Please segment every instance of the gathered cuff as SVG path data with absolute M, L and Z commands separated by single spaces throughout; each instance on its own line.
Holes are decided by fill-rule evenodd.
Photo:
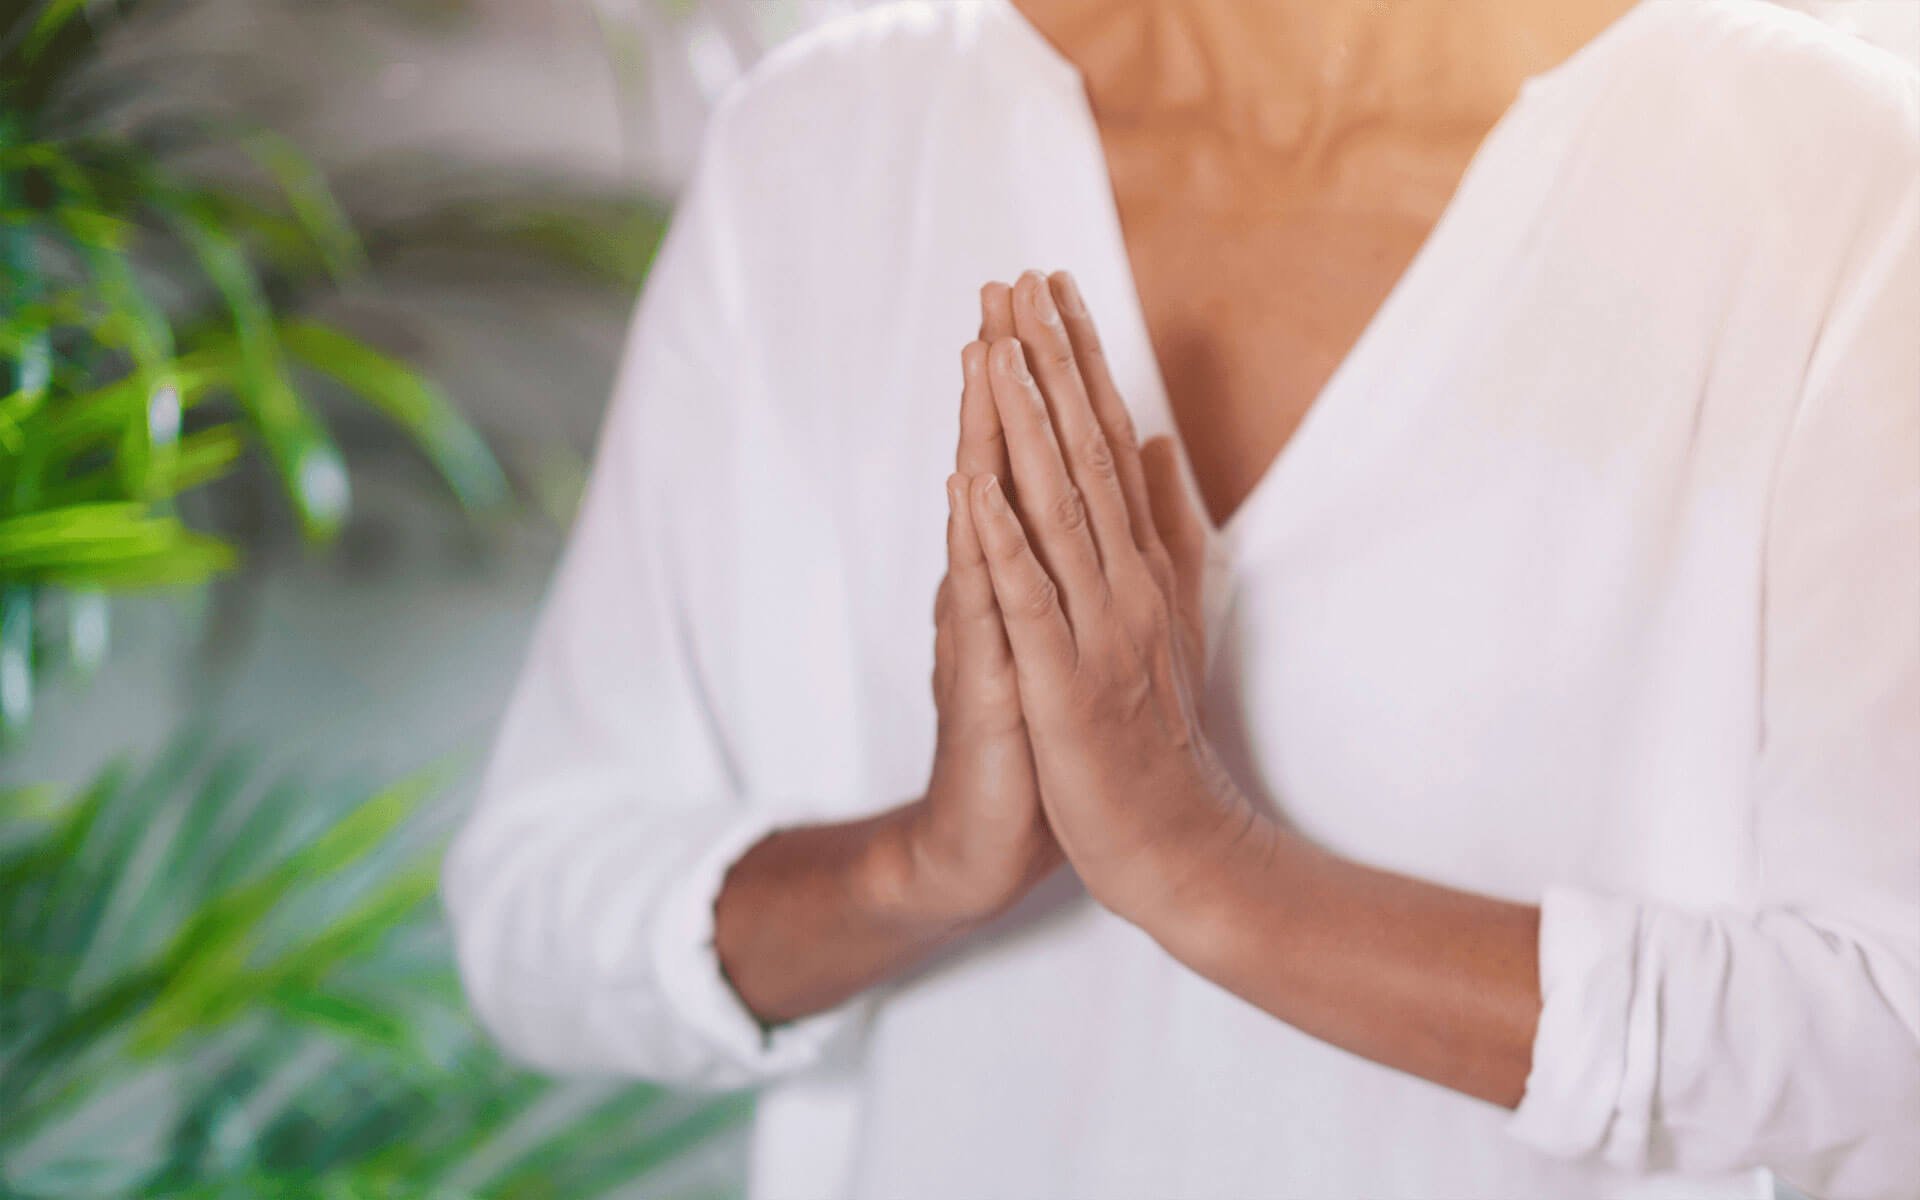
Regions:
M 1532 1063 L 1521 1102 L 1506 1124 L 1508 1134 L 1546 1153 L 1567 1159 L 1587 1156 L 1627 1144 L 1645 1144 L 1646 1132 L 1623 1128 L 1632 1107 L 1621 1102 L 1635 1056 L 1630 1043 L 1640 921 L 1639 907 L 1628 901 L 1569 888 L 1549 888 L 1542 899 L 1539 941 L 1540 980 L 1544 1004 L 1533 1046 Z
M 719 832 L 669 886 L 655 913 L 650 934 L 650 947 L 661 990 L 674 1016 L 714 1047 L 737 1068 L 755 1078 L 767 1078 L 806 1068 L 865 1013 L 864 997 L 856 997 L 822 1013 L 774 1026 L 764 1026 L 745 1005 L 723 972 L 714 943 L 714 906 L 728 870 L 746 851 L 776 829 L 801 823 L 757 808 L 738 817 Z

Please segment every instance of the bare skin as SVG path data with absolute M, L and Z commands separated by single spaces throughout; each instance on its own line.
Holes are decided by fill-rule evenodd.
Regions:
M 1064 855 L 1096 898 L 1154 935 L 1176 957 L 1285 1021 L 1347 1049 L 1493 1103 L 1515 1105 L 1523 1091 L 1538 1014 L 1537 911 L 1346 863 L 1302 841 L 1239 792 L 1216 764 L 1194 716 L 1199 634 L 1195 598 L 1204 519 L 1184 507 L 1165 446 L 1139 452 L 1097 353 L 1097 337 L 1066 280 L 1027 275 L 1007 313 L 1004 292 L 988 287 L 980 346 L 970 347 L 957 470 L 967 490 L 951 524 L 937 640 L 940 745 L 926 796 L 874 819 L 772 834 L 734 865 L 716 907 L 716 949 L 742 1000 L 767 1023 L 805 1016 L 909 970 L 1012 904 Z M 1284 5 L 1231 0 L 1021 0 L 1024 12 L 1082 71 L 1100 128 L 1136 281 L 1197 483 L 1216 522 L 1234 511 L 1294 430 L 1431 228 L 1476 146 L 1527 77 L 1560 61 L 1626 9 L 1628 0 L 1458 0 L 1432 5 L 1326 0 Z M 978 605 L 982 547 L 998 625 Z
M 988 346 L 1009 342 L 1016 330 L 1012 287 L 992 282 L 981 289 L 981 338 L 961 351 L 963 385 L 956 471 L 949 479 L 948 570 L 936 595 L 934 692 L 940 723 L 929 787 L 922 798 L 863 820 L 777 830 L 751 848 L 731 867 L 715 907 L 715 949 L 732 986 L 758 1020 L 769 1026 L 818 1012 L 918 965 L 1011 907 L 1064 860 L 1042 807 L 1011 649 L 966 488 L 972 478 L 1013 478 L 1006 437 L 989 380 Z M 1116 468 L 1141 529 L 1152 528 L 1151 474 L 1156 494 L 1171 495 L 1177 471 L 1174 451 L 1164 440 L 1144 464 L 1134 444 L 1131 420 L 1115 389 L 1108 387 L 1097 420 L 1121 451 Z M 1098 363 L 1100 351 L 1091 319 L 1076 298 L 1061 334 L 1081 361 Z M 1174 538 L 1186 555 L 1178 566 L 1163 552 L 1153 559 L 1157 585 L 1173 589 L 1177 572 L 1197 581 L 1202 540 Z
M 1272 811 L 1249 800 L 1218 763 L 1198 718 L 1196 662 L 1204 659 L 1197 578 L 1205 525 L 1166 465 L 1148 470 L 1153 521 L 1137 525 L 1116 464 L 1128 456 L 1092 415 L 1112 385 L 1100 363 L 1080 361 L 1046 278 L 1029 272 L 1015 287 L 1015 338 L 993 342 L 988 375 L 1006 435 L 1016 495 L 1009 499 L 996 476 L 972 476 L 968 493 L 1012 651 L 1046 818 L 1069 862 L 1097 901 L 1144 929 L 1185 964 L 1297 1028 L 1366 1057 L 1482 1099 L 1513 1106 L 1523 1093 L 1539 1010 L 1536 909 L 1446 889 L 1343 860 L 1301 839 Z M 1146 448 L 1149 464 L 1170 458 L 1162 443 Z
M 1004 443 L 986 375 L 986 340 L 1012 336 L 1011 292 L 1006 284 L 988 284 L 981 292 L 981 339 L 963 350 L 960 437 L 949 491 L 948 572 L 936 595 L 934 691 L 940 724 L 928 790 L 922 798 L 867 820 L 779 830 L 751 848 L 730 870 L 715 908 L 715 942 L 720 961 L 737 993 L 763 1023 L 774 1024 L 831 1007 L 865 988 L 910 969 L 1012 905 L 1062 860 L 1042 812 L 1009 649 L 964 493 L 955 486 L 972 475 L 1008 473 Z
M 1017 0 L 1019 9 L 1082 73 L 1102 142 L 1138 292 L 1180 432 L 1211 517 L 1224 523 L 1278 453 L 1430 232 L 1479 144 L 1529 77 L 1562 61 L 1628 8 L 1628 0 L 1260 0 Z

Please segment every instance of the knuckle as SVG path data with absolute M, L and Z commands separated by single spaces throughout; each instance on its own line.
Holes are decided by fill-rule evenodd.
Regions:
M 1134 590 L 1127 605 L 1126 618 L 1138 639 L 1149 642 L 1156 642 L 1170 636 L 1172 631 L 1172 609 L 1160 588 L 1141 588 Z
M 996 608 L 990 584 L 982 588 L 966 588 L 956 596 L 951 609 L 952 619 L 957 623 L 980 621 L 992 615 Z
M 1063 373 L 1074 368 L 1076 361 L 1071 346 L 1063 339 L 1052 339 L 1040 352 L 1041 364 L 1055 373 Z
M 1017 684 L 1010 672 L 990 671 L 974 673 L 962 686 L 969 706 L 983 712 L 1000 714 L 1010 722 L 1018 720 L 1020 711 Z
M 1022 589 L 1017 601 L 1016 610 L 1020 615 L 1030 618 L 1040 618 L 1051 614 L 1057 606 L 1058 600 L 1057 587 L 1050 578 L 1043 575 Z
M 1143 672 L 1130 679 L 1118 690 L 1117 705 L 1123 721 L 1131 723 L 1146 720 L 1155 706 L 1153 685 Z M 1179 744 L 1185 744 L 1183 740 L 1176 739 Z
M 1069 485 L 1053 503 L 1051 516 L 1056 527 L 1063 531 L 1072 532 L 1085 527 L 1087 517 L 1085 505 L 1080 490 L 1076 487 Z
M 1176 581 L 1176 575 L 1170 555 L 1163 544 L 1155 537 L 1143 551 L 1143 556 L 1156 587 L 1163 592 L 1170 590 Z
M 1104 723 L 1115 708 L 1117 687 L 1105 672 L 1084 671 L 1076 677 L 1068 704 L 1083 722 Z
M 996 538 L 984 547 L 984 553 L 990 560 L 1002 564 L 1016 563 L 1026 554 L 1027 548 L 1023 538 L 1010 536 Z
M 1084 438 L 1081 450 L 1081 459 L 1084 466 L 1100 479 L 1112 478 L 1115 473 L 1115 460 L 1111 446 L 1106 437 L 1099 429 L 1095 428 Z
M 1158 637 L 1170 637 L 1173 630 L 1173 610 L 1165 594 L 1156 589 L 1147 596 L 1144 610 L 1149 629 Z

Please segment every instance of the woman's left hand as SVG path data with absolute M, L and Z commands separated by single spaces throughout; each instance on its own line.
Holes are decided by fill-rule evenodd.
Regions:
M 1181 484 L 1172 443 L 1162 437 L 1140 451 L 1083 304 L 1069 277 L 1027 273 L 1014 287 L 1015 334 L 990 345 L 989 378 L 1014 476 L 1012 492 L 990 474 L 969 480 L 970 503 L 1012 649 L 1046 815 L 1062 848 L 1092 895 L 1137 924 L 1168 911 L 1188 884 L 1204 877 L 1212 860 L 1266 821 L 1223 772 L 1199 726 L 1197 704 L 1204 660 L 1200 591 L 1206 529 Z
M 1223 770 L 1200 726 L 1197 705 L 1202 673 L 1200 590 L 1206 528 L 1186 495 L 1170 443 L 1158 439 L 1136 454 L 1133 434 L 1071 280 L 1028 274 L 1014 288 L 1015 339 L 996 339 L 989 354 L 989 383 L 1004 432 L 1014 485 L 976 474 L 967 492 L 1011 648 L 1043 809 L 1060 847 L 1096 900 L 1143 929 L 1188 967 L 1312 1037 L 1464 1093 L 1511 1106 L 1524 1091 L 1541 1007 L 1537 907 L 1457 891 L 1341 858 L 1307 841 L 1245 796 Z

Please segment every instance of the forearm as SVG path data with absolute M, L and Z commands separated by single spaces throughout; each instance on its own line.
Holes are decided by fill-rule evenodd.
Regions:
M 1202 854 L 1214 867 L 1191 874 L 1192 883 L 1142 922 L 1167 949 L 1190 967 L 1298 1029 L 1354 1053 L 1479 1098 L 1513 1108 L 1523 1095 L 1542 1002 L 1538 978 L 1538 908 L 1466 893 L 1345 860 L 1315 846 L 1268 817 L 1223 832 Z
M 723 971 L 746 1006 L 763 1024 L 774 1025 L 830 1009 L 862 991 L 908 971 L 986 919 L 941 895 L 929 877 L 917 836 L 922 810 L 917 802 L 863 820 L 777 830 L 748 850 L 729 871 L 715 905 L 715 946 Z
M 1012 660 L 986 564 L 965 500 L 966 473 L 1006 473 L 1004 443 L 985 375 L 986 345 L 977 342 L 964 350 L 957 473 L 946 482 L 951 515 L 947 525 L 948 571 L 936 594 L 934 696 L 940 722 L 927 796 L 866 820 L 779 831 L 752 847 L 729 871 L 715 906 L 715 943 L 721 965 L 742 1001 L 767 1025 L 829 1009 L 868 987 L 903 974 L 1005 910 L 1061 862 L 1059 849 L 1042 813 Z M 1008 331 L 1012 321 L 1008 289 L 991 283 L 982 292 L 982 336 Z

